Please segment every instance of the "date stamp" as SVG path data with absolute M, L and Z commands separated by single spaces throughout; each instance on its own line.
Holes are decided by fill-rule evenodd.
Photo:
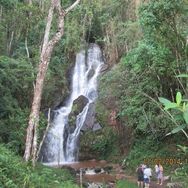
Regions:
M 161 164 L 162 165 L 187 165 L 188 163 L 188 159 L 186 158 L 182 159 L 184 158 L 179 158 L 167 157 L 165 158 L 161 157 L 157 158 L 158 157 L 154 158 L 145 158 L 144 160 L 144 164 L 149 165 Z

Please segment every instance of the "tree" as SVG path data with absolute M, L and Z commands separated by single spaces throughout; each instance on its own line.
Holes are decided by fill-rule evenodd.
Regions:
M 61 1 L 59 0 L 51 0 L 51 3 L 48 14 L 46 27 L 43 42 L 38 70 L 34 91 L 33 102 L 32 101 L 31 113 L 30 113 L 26 139 L 24 157 L 25 161 L 28 161 L 31 157 L 32 155 L 33 166 L 35 163 L 36 156 L 37 150 L 37 131 L 39 119 L 39 114 L 41 102 L 41 98 L 42 94 L 44 81 L 45 77 L 51 57 L 52 52 L 55 46 L 60 40 L 64 33 L 64 20 L 67 13 L 71 11 L 73 8 L 77 6 L 80 1 L 81 0 L 76 0 L 71 6 L 64 10 L 61 6 Z M 57 22 L 58 28 L 57 32 L 53 35 L 51 39 L 49 39 L 50 30 L 54 12 L 54 10 L 56 10 L 58 14 L 58 20 Z
M 30 5 L 32 5 L 32 0 L 26 0 L 26 2 Z

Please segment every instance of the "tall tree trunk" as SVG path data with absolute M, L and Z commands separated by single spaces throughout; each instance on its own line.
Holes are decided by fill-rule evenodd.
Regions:
M 13 42 L 14 36 L 14 30 L 13 32 L 12 30 L 11 35 L 10 41 L 7 48 L 7 52 L 10 57 L 11 54 L 12 42 Z
M 1 23 L 3 11 L 3 6 L 0 6 L 0 23 Z
M 136 16 L 138 16 L 138 11 L 141 1 L 142 0 L 135 0 L 135 6 Z
M 39 6 L 42 12 L 44 12 L 44 0 L 39 0 Z
M 32 0 L 26 0 L 26 4 L 27 3 L 30 5 L 32 5 Z
M 24 159 L 27 161 L 32 157 L 33 165 L 35 164 L 36 155 L 37 151 L 37 131 L 39 120 L 39 113 L 41 104 L 41 100 L 43 88 L 44 81 L 45 77 L 51 57 L 52 52 L 54 47 L 59 41 L 63 35 L 64 33 L 64 19 L 67 13 L 73 9 L 80 1 L 81 0 L 77 0 L 69 7 L 66 10 L 62 9 L 61 5 L 60 0 L 51 0 L 51 4 L 48 15 L 47 21 L 44 38 L 43 44 L 41 52 L 39 65 L 34 92 L 32 106 L 28 124 L 26 140 L 25 147 Z M 58 13 L 58 30 L 50 40 L 49 39 L 50 29 L 54 11 L 54 8 Z

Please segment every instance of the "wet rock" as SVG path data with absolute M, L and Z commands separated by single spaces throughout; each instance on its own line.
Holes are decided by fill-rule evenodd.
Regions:
M 110 173 L 112 171 L 113 167 L 111 166 L 106 166 L 105 168 L 104 166 L 104 171 L 108 173 Z
M 95 120 L 95 103 L 90 103 L 89 106 L 88 112 L 87 112 L 85 121 L 83 126 L 81 130 L 85 131 L 90 129 L 90 131 L 93 127 Z
M 88 183 L 88 188 L 102 188 L 103 186 L 103 184 L 101 183 Z
M 94 73 L 95 75 L 95 70 L 93 68 L 92 66 L 92 69 L 89 71 L 88 76 L 87 80 L 88 78 L 88 80 L 93 77 Z
M 102 73 L 106 72 L 108 70 L 109 66 L 108 64 L 103 64 L 100 71 Z
M 106 187 L 107 188 L 115 188 L 116 186 L 115 187 L 115 183 L 116 182 L 112 181 L 111 182 L 110 181 Z
M 167 183 L 166 187 L 169 188 L 183 188 L 183 187 L 182 183 L 178 182 L 173 182 L 175 183 Z
M 76 99 L 74 100 L 72 110 L 70 114 L 69 115 L 69 120 L 68 122 L 70 130 L 70 133 L 74 132 L 74 131 L 76 127 L 76 121 L 77 115 L 81 113 L 86 105 L 89 101 L 88 100 L 85 96 L 82 95 L 80 96 Z
M 101 172 L 101 168 L 95 168 L 94 172 L 95 170 L 95 173 L 100 173 Z
M 85 172 L 85 174 L 89 175 L 93 175 L 96 174 L 95 169 L 91 168 L 90 169 L 88 168 Z
M 78 169 L 76 170 L 75 171 L 77 176 L 81 175 L 80 174 L 80 170 Z M 85 173 L 85 172 L 84 171 L 84 173 Z
M 75 113 L 79 113 L 82 112 L 83 109 L 89 101 L 88 100 L 85 96 L 82 95 L 80 96 L 76 99 L 74 100 L 73 104 L 73 108 L 75 112 Z
M 52 107 L 55 111 L 61 108 L 61 107 L 66 105 L 68 99 L 70 94 L 70 90 L 69 92 L 67 88 L 67 91 L 65 92 L 62 93 L 64 94 L 60 93 L 62 96 L 62 97 L 56 100 L 56 104 L 55 102 L 54 105 Z
M 82 185 L 82 187 L 87 188 L 88 188 L 88 183 L 87 182 L 83 182 Z
M 99 123 L 95 123 L 93 126 L 93 130 L 92 128 L 93 131 L 97 131 L 101 129 L 102 129 L 102 127 Z

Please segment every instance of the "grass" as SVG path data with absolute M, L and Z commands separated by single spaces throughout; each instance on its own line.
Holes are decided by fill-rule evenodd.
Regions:
M 130 182 L 126 180 L 122 180 L 118 181 L 116 185 L 117 187 L 118 188 L 137 188 L 137 185 L 134 183 Z

